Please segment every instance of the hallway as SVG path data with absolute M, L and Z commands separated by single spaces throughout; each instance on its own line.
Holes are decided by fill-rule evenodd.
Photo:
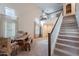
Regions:
M 62 22 L 60 31 L 58 37 L 55 48 L 54 53 L 55 56 L 75 56 L 79 55 L 79 32 L 76 21 L 75 16 L 66 16 L 68 17 L 64 17 L 63 22 Z
M 34 39 L 33 43 L 32 44 L 31 51 L 21 51 L 19 54 L 18 52 L 18 56 L 48 56 L 48 41 L 42 38 L 37 38 L 39 39 Z

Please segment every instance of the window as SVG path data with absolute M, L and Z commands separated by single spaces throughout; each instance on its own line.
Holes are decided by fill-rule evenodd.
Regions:
M 5 22 L 5 37 L 9 37 L 13 38 L 15 35 L 15 23 L 13 22 Z
M 5 37 L 7 37 L 14 38 L 16 31 L 15 32 L 16 28 L 16 25 L 15 27 L 16 23 L 16 19 L 15 16 L 16 18 L 15 11 L 16 10 L 6 7 L 5 8 L 5 15 L 10 16 L 8 19 L 9 20 L 6 20 L 4 24 L 5 24 Z
M 14 9 L 13 9 L 6 7 L 5 8 L 5 15 L 13 17 L 17 16 L 15 14 L 15 13 Z

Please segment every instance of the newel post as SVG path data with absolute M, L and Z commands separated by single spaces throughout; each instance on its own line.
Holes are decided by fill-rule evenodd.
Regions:
M 51 56 L 51 33 L 48 33 L 48 56 Z

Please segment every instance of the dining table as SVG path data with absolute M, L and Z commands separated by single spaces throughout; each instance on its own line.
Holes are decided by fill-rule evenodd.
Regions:
M 21 50 L 25 50 L 25 40 L 29 40 L 27 39 L 29 35 L 30 34 L 25 35 L 14 40 L 18 42 L 18 46 L 19 45 Z

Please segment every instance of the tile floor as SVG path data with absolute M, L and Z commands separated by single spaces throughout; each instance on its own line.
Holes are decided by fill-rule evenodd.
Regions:
M 21 51 L 19 54 L 18 52 L 18 56 L 47 56 L 48 54 L 48 40 L 41 38 L 37 39 L 34 39 L 32 45 L 30 53 L 29 51 Z

